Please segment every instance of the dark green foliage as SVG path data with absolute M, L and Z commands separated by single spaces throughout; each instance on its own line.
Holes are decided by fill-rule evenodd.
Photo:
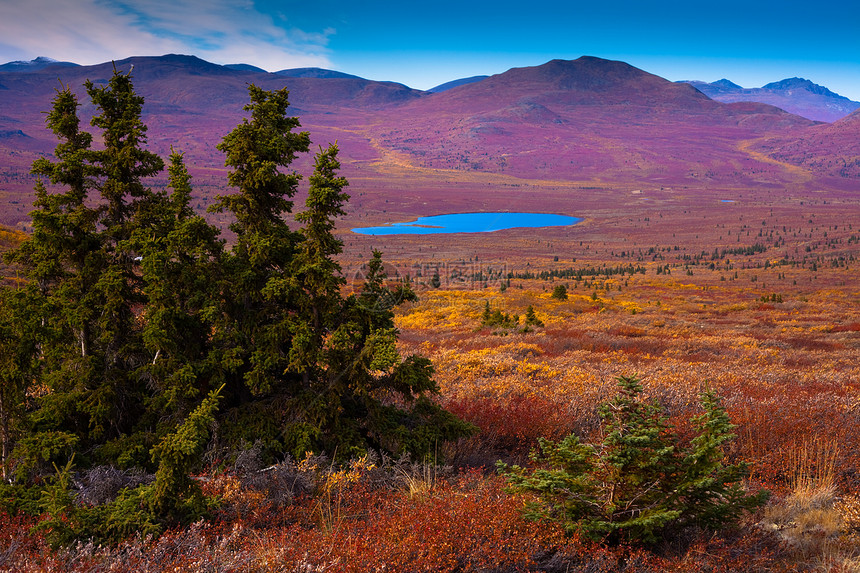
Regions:
M 163 169 L 162 159 L 144 149 L 146 128 L 140 120 L 143 99 L 135 94 L 129 75 L 116 72 L 105 86 L 86 85 L 96 111 L 92 124 L 101 130 L 103 150 L 90 150 L 91 135 L 79 130 L 76 99 L 68 88 L 59 91 L 46 121 L 59 138 L 54 161 L 39 158 L 32 168 L 38 179 L 32 236 L 6 258 L 19 266 L 29 282 L 23 289 L 3 292 L 0 313 L 0 344 L 4 345 L 1 413 L 14 422 L 4 437 L 17 437 L 14 459 L 22 499 L 28 499 L 29 481 L 43 477 L 49 484 L 39 503 L 3 505 L 49 515 L 44 524 L 59 543 L 77 536 L 116 537 L 200 514 L 202 497 L 189 490 L 187 472 L 198 462 L 205 439 L 191 447 L 164 441 L 179 434 L 184 445 L 192 438 L 179 433 L 209 401 L 199 399 L 208 391 L 208 347 L 217 293 L 211 286 L 221 247 L 217 231 L 191 212 L 189 179 L 178 153 L 171 156 L 170 183 L 174 193 L 152 192 L 141 181 Z M 74 501 L 69 486 L 72 459 L 82 469 L 101 463 L 152 468 L 174 479 L 121 493 L 113 502 L 89 508 Z M 185 457 L 169 454 L 178 447 Z M 57 190 L 49 193 L 45 180 Z
M 441 284 L 441 280 L 438 271 L 435 271 L 430 280 L 430 286 L 433 288 L 440 288 Z
M 557 285 L 553 290 L 551 297 L 558 300 L 567 300 L 568 298 L 567 287 L 564 285 Z
M 0 439 L 2 474 L 3 478 L 7 477 L 11 472 L 10 464 L 12 452 L 15 442 L 26 430 L 27 393 L 38 365 L 34 358 L 37 341 L 33 335 L 35 328 L 33 316 L 27 317 L 25 313 L 32 305 L 33 288 L 15 290 L 0 290 Z
M 288 370 L 291 341 L 291 295 L 297 290 L 290 283 L 288 274 L 301 236 L 289 229 L 282 217 L 293 209 L 291 199 L 301 177 L 294 172 L 283 174 L 278 169 L 288 167 L 298 153 L 308 151 L 309 139 L 306 132 L 295 134 L 290 131 L 299 126 L 298 119 L 285 116 L 288 103 L 286 90 L 271 92 L 250 86 L 251 103 L 244 109 L 252 114 L 226 136 L 218 148 L 226 154 L 226 164 L 232 168 L 228 179 L 237 192 L 222 197 L 212 210 L 231 212 L 237 221 L 231 227 L 237 236 L 234 248 L 223 259 L 220 286 L 223 298 L 223 307 L 216 326 L 216 357 L 227 384 L 225 395 L 228 407 L 241 407 L 253 397 L 262 398 L 273 393 L 289 392 L 284 383 L 284 373 Z
M 211 426 L 214 422 L 222 387 L 210 393 L 195 410 L 190 413 L 176 431 L 162 438 L 151 452 L 154 460 L 158 462 L 155 482 L 152 487 L 150 502 L 156 515 L 182 522 L 186 522 L 203 514 L 205 510 L 205 504 L 200 486 L 189 475 L 198 462 L 208 440 Z
M 307 132 L 293 133 L 293 129 L 301 126 L 297 118 L 287 116 L 288 91 L 284 89 L 270 92 L 251 84 L 249 91 L 251 102 L 243 108 L 251 114 L 251 120 L 246 119 L 225 137 L 217 148 L 226 154 L 226 165 L 232 169 L 228 178 L 230 185 L 238 189 L 237 193 L 221 197 L 214 210 L 231 212 L 237 218 L 233 228 L 240 237 L 239 250 L 253 246 L 258 248 L 264 246 L 251 242 L 265 235 L 288 231 L 280 216 L 292 211 L 292 203 L 289 199 L 294 195 L 300 178 L 295 172 L 281 173 L 278 168 L 289 166 L 299 153 L 308 151 L 310 139 Z M 260 254 L 278 255 L 277 245 L 265 245 L 269 247 Z
M 264 431 L 261 435 L 233 427 L 230 437 L 252 443 L 260 439 L 271 448 L 277 447 L 301 458 L 307 451 L 325 451 L 341 459 L 369 448 L 422 455 L 430 452 L 436 442 L 467 434 L 471 428 L 448 415 L 428 398 L 439 391 L 431 378 L 430 364 L 418 358 L 401 359 L 397 351 L 392 309 L 399 302 L 416 298 L 405 283 L 391 289 L 386 286 L 380 253 L 374 253 L 362 292 L 345 298 L 340 291 L 344 283 L 336 257 L 343 246 L 332 234 L 336 218 L 344 213 L 346 179 L 338 176 L 337 146 L 333 145 L 317 154 L 305 208 L 295 219 L 304 226 L 297 233 L 290 230 L 280 216 L 289 212 L 298 174 L 283 175 L 271 166 L 286 167 L 297 153 L 307 149 L 307 134 L 291 134 L 298 120 L 283 117 L 287 106 L 286 91 L 267 92 L 251 87 L 251 118 L 226 136 L 219 148 L 226 152 L 236 193 L 223 197 L 217 208 L 235 213 L 237 245 L 225 259 L 224 308 L 215 343 L 225 381 L 225 415 L 234 420 L 268 419 L 263 429 L 258 421 L 247 427 Z M 251 164 L 243 157 L 269 157 Z M 245 155 L 249 149 L 259 150 L 256 155 Z
M 543 327 L 544 323 L 536 316 L 533 306 L 529 305 L 527 308 L 524 318 L 524 320 L 526 327 L 531 326 L 539 327 Z
M 250 88 L 249 116 L 217 146 L 225 152 L 235 193 L 221 197 L 216 209 L 234 214 L 235 246 L 227 252 L 217 230 L 190 209 L 191 180 L 180 153 L 171 152 L 168 191 L 153 191 L 142 182 L 163 169 L 162 159 L 144 149 L 147 129 L 140 119 L 143 99 L 135 94 L 129 75 L 116 72 L 105 86 L 85 86 L 97 113 L 91 123 L 101 131 L 103 149 L 90 150 L 92 136 L 79 130 L 76 99 L 68 88 L 59 91 L 47 121 L 60 140 L 54 160 L 39 159 L 32 168 L 38 178 L 32 236 L 7 257 L 29 280 L 22 289 L 0 291 L 0 427 L 4 475 L 14 466 L 17 482 L 0 487 L 3 507 L 44 515 L 40 525 L 57 544 L 88 536 L 98 541 L 115 541 L 135 532 L 151 533 L 201 517 L 209 504 L 190 473 L 200 470 L 205 449 L 258 443 L 268 459 L 317 451 L 342 459 L 371 448 L 395 453 L 428 454 L 441 442 L 470 434 L 474 429 L 440 408 L 433 398 L 438 392 L 428 360 L 398 355 L 392 309 L 400 302 L 417 299 L 407 283 L 387 286 L 380 253 L 374 252 L 362 292 L 346 297 L 340 292 L 345 283 L 337 259 L 343 245 L 332 232 L 348 198 L 335 144 L 318 152 L 305 210 L 294 217 L 302 226 L 295 232 L 285 222 L 301 176 L 283 170 L 310 145 L 307 133 L 292 133 L 299 120 L 286 116 L 287 92 Z M 95 503 L 76 496 L 74 466 L 89 473 L 95 466 L 154 472 L 154 482 L 138 481 Z
M 16 489 L 15 496 L 24 503 L 19 503 L 17 508 L 43 517 L 34 529 L 42 531 L 53 546 L 66 545 L 80 539 L 91 539 L 97 543 L 116 542 L 135 534 L 159 534 L 169 522 L 160 517 L 153 502 L 154 494 L 153 485 L 122 489 L 114 499 L 97 505 L 82 504 L 77 500 L 72 486 L 73 472 L 73 459 L 62 468 L 55 466 L 55 474 L 46 477 L 44 485 L 28 486 L 8 486 Z
M 528 505 L 527 516 L 557 521 L 569 532 L 580 532 L 592 538 L 609 542 L 652 543 L 672 528 L 692 526 L 715 529 L 731 524 L 745 511 L 754 509 L 766 502 L 766 491 L 751 496 L 744 491 L 740 482 L 749 474 L 745 463 L 723 465 L 722 445 L 734 438 L 733 426 L 716 396 L 711 391 L 702 395 L 703 414 L 693 419 L 697 434 L 689 445 L 683 445 L 668 425 L 658 406 L 640 401 L 641 386 L 635 377 L 619 377 L 619 394 L 600 408 L 605 437 L 600 444 L 584 444 L 573 434 L 558 443 L 541 439 L 539 452 L 533 452 L 534 470 L 499 463 L 499 468 L 515 491 L 535 493 L 541 501 Z
M 97 110 L 92 123 L 102 130 L 103 150 L 90 150 L 91 135 L 80 131 L 76 112 L 78 104 L 68 87 L 59 92 L 46 122 L 60 139 L 54 163 L 44 158 L 34 162 L 33 173 L 40 176 L 33 218 L 34 234 L 7 258 L 20 265 L 29 282 L 26 304 L 17 305 L 16 315 L 36 318 L 19 340 L 34 340 L 30 360 L 39 370 L 30 372 L 44 388 L 29 419 L 29 436 L 19 444 L 19 458 L 24 467 L 35 467 L 35 458 L 45 455 L 32 444 L 41 444 L 40 432 L 48 439 L 59 432 L 76 436 L 79 463 L 87 464 L 105 454 L 101 448 L 133 431 L 144 408 L 145 381 L 135 374 L 133 366 L 145 360 L 135 307 L 145 303 L 143 285 L 134 260 L 138 250 L 134 238 L 145 226 L 151 236 L 152 229 L 141 213 L 157 211 L 160 198 L 144 187 L 140 179 L 157 173 L 164 165 L 159 157 L 140 148 L 146 142 L 146 128 L 139 119 L 143 99 L 135 94 L 129 76 L 116 71 L 107 84 L 97 87 L 88 82 L 87 91 Z M 59 192 L 49 193 L 43 181 L 60 187 Z
M 698 431 L 683 461 L 684 474 L 682 483 L 679 487 L 679 493 L 683 503 L 683 519 L 709 529 L 716 529 L 739 518 L 744 511 L 750 511 L 764 504 L 768 497 L 768 492 L 762 491 L 755 495 L 747 495 L 742 486 L 742 481 L 749 476 L 749 464 L 742 462 L 736 464 L 724 465 L 723 445 L 736 438 L 733 425 L 715 393 L 708 391 L 701 395 L 701 403 L 704 413 L 692 420 Z
M 199 402 L 201 396 L 216 384 L 214 368 L 210 362 L 211 332 L 218 311 L 218 283 L 212 278 L 218 276 L 223 244 L 218 237 L 218 230 L 193 213 L 189 205 L 191 189 L 190 179 L 180 153 L 172 152 L 168 171 L 171 195 L 158 194 L 152 204 L 152 209 L 140 214 L 147 220 L 133 236 L 132 241 L 141 259 L 139 268 L 146 300 L 145 320 L 141 333 L 145 362 L 135 372 L 157 390 L 145 398 L 145 410 L 162 418 L 169 413 L 172 423 L 179 423 Z M 153 427 L 156 423 L 147 419 L 146 427 Z
M 498 309 L 492 309 L 488 301 L 486 301 L 484 309 L 481 316 L 481 327 L 497 327 L 507 329 L 511 329 L 517 327 L 519 323 L 519 317 L 516 315 L 510 315 Z

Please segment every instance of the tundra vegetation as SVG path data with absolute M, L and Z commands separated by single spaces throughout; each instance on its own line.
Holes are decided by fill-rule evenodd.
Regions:
M 289 166 L 311 146 L 297 119 L 288 116 L 287 92 L 249 88 L 248 116 L 217 147 L 226 155 L 231 191 L 210 208 L 232 218 L 230 241 L 189 206 L 194 188 L 179 150 L 168 159 L 169 186 L 152 190 L 145 181 L 164 168 L 163 160 L 145 150 L 146 129 L 130 75 L 116 73 L 106 85 L 86 85 L 98 138 L 79 127 L 78 102 L 69 88 L 59 90 L 46 122 L 60 140 L 53 158 L 32 165 L 39 178 L 31 235 L 2 231 L 6 277 L 0 301 L 0 413 L 4 482 L 0 490 L 0 569 L 12 571 L 178 570 L 273 571 L 551 571 L 854 570 L 860 562 L 858 465 L 860 309 L 855 278 L 857 240 L 806 244 L 826 252 L 797 264 L 769 257 L 768 245 L 786 238 L 752 238 L 756 244 L 692 255 L 667 248 L 619 253 L 578 263 L 529 260 L 527 269 L 480 268 L 470 283 L 458 283 L 438 268 L 404 281 L 387 276 L 381 253 L 373 251 L 357 280 L 346 280 L 339 261 L 351 259 L 335 229 L 348 201 L 335 145 L 319 149 L 295 230 L 287 225 L 302 178 Z M 800 290 L 811 272 L 822 287 Z

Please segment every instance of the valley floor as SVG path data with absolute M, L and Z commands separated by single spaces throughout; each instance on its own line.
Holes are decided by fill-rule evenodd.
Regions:
M 487 278 L 487 287 L 425 288 L 419 302 L 399 307 L 402 352 L 426 355 L 435 364 L 443 404 L 481 429 L 478 436 L 439 448 L 447 466 L 363 457 L 340 471 L 319 458 L 280 466 L 266 478 L 223 468 L 203 476 L 207 491 L 222 500 L 212 519 L 155 539 L 137 538 L 111 549 L 86 545 L 50 552 L 38 535 L 26 533 L 31 523 L 4 516 L 0 544 L 0 570 L 7 571 L 657 571 L 754 571 L 799 570 L 852 571 L 860 567 L 860 452 L 857 448 L 860 414 L 860 298 L 853 261 L 844 267 L 829 266 L 817 275 L 824 288 L 796 288 L 790 266 L 773 265 L 758 270 L 759 281 L 783 287 L 761 294 L 748 283 L 719 281 L 726 271 L 696 268 L 692 277 L 679 267 L 656 274 L 657 263 L 642 264 L 646 272 L 585 279 Z M 564 535 L 552 525 L 527 521 L 521 516 L 522 496 L 507 494 L 493 467 L 498 459 L 526 464 L 538 437 L 559 438 L 574 431 L 586 440 L 599 438 L 598 405 L 613 395 L 616 375 L 640 375 L 647 398 L 658 401 L 682 436 L 698 410 L 697 397 L 706 387 L 717 391 L 738 429 L 728 457 L 753 463 L 749 489 L 767 488 L 774 494 L 766 509 L 745 518 L 738 529 L 666 540 L 654 550 L 608 548 Z M 520 319 L 517 326 L 481 326 L 486 304 Z M 529 305 L 543 324 L 523 333 L 523 317 Z M 562 283 L 568 287 L 566 301 L 550 296 Z

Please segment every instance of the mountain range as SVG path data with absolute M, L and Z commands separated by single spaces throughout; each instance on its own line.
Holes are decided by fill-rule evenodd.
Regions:
M 289 88 L 291 107 L 317 146 L 338 141 L 345 175 L 367 188 L 387 189 L 422 181 L 479 181 L 512 185 L 540 181 L 563 182 L 583 189 L 595 186 L 627 188 L 658 187 L 773 189 L 798 185 L 856 190 L 860 185 L 860 111 L 827 125 L 767 104 L 747 101 L 722 104 L 688 83 L 675 83 L 621 62 L 590 57 L 554 61 L 470 81 L 433 93 L 390 82 L 378 82 L 319 69 L 289 70 L 271 74 L 243 64 L 220 66 L 192 56 L 170 55 L 158 57 L 137 57 L 90 67 L 48 62 L 44 67 L 0 67 L 0 203 L 3 223 L 18 224 L 26 220 L 33 194 L 29 166 L 35 158 L 52 152 L 57 140 L 44 128 L 44 118 L 61 80 L 80 96 L 82 120 L 87 123 L 93 112 L 82 86 L 87 79 L 97 84 L 106 82 L 115 69 L 132 72 L 136 89 L 145 99 L 143 119 L 149 127 L 149 147 L 165 156 L 171 145 L 184 152 L 194 178 L 200 208 L 226 188 L 223 158 L 214 146 L 241 118 L 249 83 L 268 89 Z
M 692 85 L 712 99 L 726 103 L 749 101 L 773 105 L 791 113 L 817 121 L 834 122 L 846 116 L 860 107 L 860 103 L 835 93 L 825 87 L 802 78 L 794 77 L 770 83 L 760 88 L 744 88 L 724 78 L 710 83 L 697 80 L 687 80 L 683 82 Z M 76 63 L 59 61 L 46 57 L 39 57 L 30 61 L 15 61 L 0 65 L 0 71 L 39 71 L 49 66 L 79 67 Z M 365 79 L 358 76 L 338 71 L 320 68 L 292 68 L 277 71 L 272 73 L 288 77 Z M 452 80 L 426 90 L 430 93 L 437 93 L 461 86 L 482 81 L 491 76 L 477 75 Z M 239 63 L 224 65 L 229 69 L 267 74 L 266 70 L 249 64 Z
M 825 122 L 834 122 L 846 116 L 860 107 L 860 102 L 853 101 L 809 80 L 795 77 L 767 84 L 759 88 L 744 88 L 726 79 L 710 83 L 698 81 L 686 81 L 713 99 L 726 103 L 744 101 L 752 101 L 770 104 L 806 118 Z
M 38 57 L 33 60 L 27 61 L 13 61 L 0 65 L 0 72 L 30 72 L 39 71 L 47 67 L 79 67 L 79 64 L 68 62 L 62 62 L 46 57 Z

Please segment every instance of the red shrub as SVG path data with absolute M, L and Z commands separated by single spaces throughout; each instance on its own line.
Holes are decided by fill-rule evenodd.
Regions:
M 542 437 L 557 440 L 572 432 L 572 421 L 565 406 L 543 398 L 532 396 L 513 395 L 505 399 L 495 398 L 469 398 L 452 401 L 446 404 L 446 408 L 462 419 L 474 424 L 481 430 L 478 438 L 485 446 L 511 453 L 526 454 L 537 445 L 538 438 Z

